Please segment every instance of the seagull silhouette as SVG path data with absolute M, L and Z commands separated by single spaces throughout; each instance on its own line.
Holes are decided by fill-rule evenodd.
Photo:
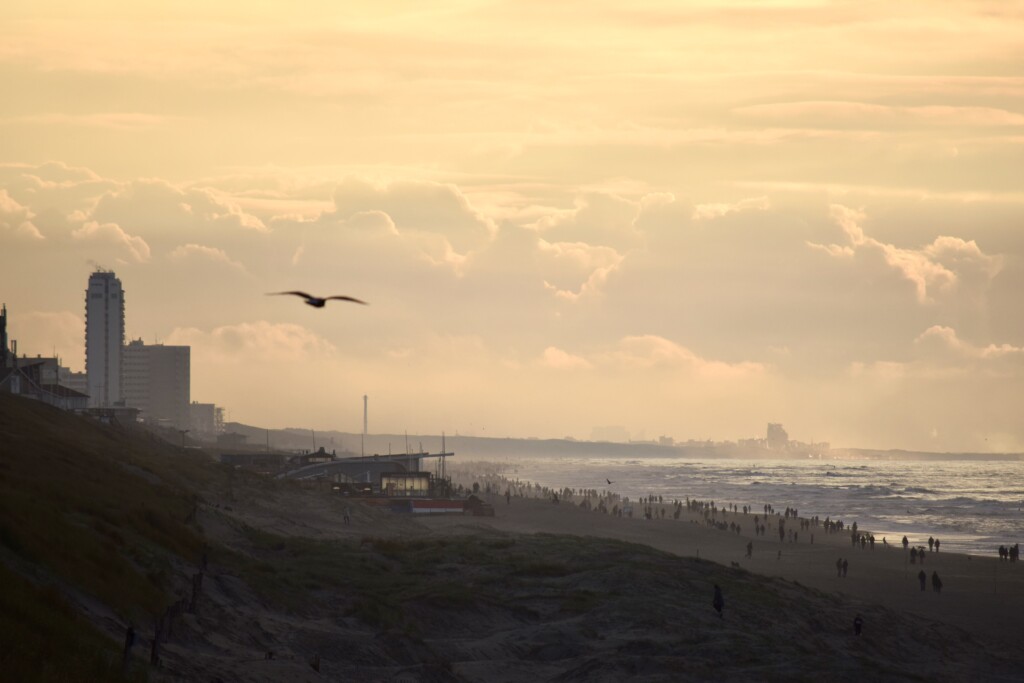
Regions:
M 610 485 L 614 483 L 609 479 L 606 478 L 606 480 L 609 486 Z
M 323 308 L 328 300 L 339 300 L 352 302 L 360 304 L 367 305 L 367 302 L 349 296 L 339 295 L 324 297 L 316 297 L 301 291 L 287 291 L 285 292 L 268 293 L 268 295 L 294 295 L 302 297 L 307 305 L 319 308 Z

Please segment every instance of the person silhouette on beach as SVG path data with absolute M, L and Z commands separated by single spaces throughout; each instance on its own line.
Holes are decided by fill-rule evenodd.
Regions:
M 720 618 L 724 617 L 722 612 L 724 605 L 724 600 L 721 589 L 716 583 L 714 587 L 713 607 L 717 612 Z
M 935 552 L 938 553 L 940 548 L 940 540 L 936 538 L 935 540 L 935 544 L 934 549 L 935 547 Z
M 926 591 L 926 586 L 927 576 L 924 570 L 921 570 L 918 575 L 920 586 L 920 591 Z
M 902 544 L 905 551 L 907 548 L 909 543 L 908 539 L 905 535 L 902 540 Z
M 747 552 L 746 555 L 747 559 L 752 557 L 752 541 L 748 541 L 748 543 L 746 547 Z
M 844 559 L 842 563 L 842 577 L 846 579 L 848 568 L 848 560 Z
M 854 622 L 854 631 L 856 636 L 860 636 L 862 631 L 863 624 L 863 620 L 862 616 L 858 613 L 855 617 Z
M 937 593 L 941 593 L 942 586 L 942 582 L 938 575 L 936 571 L 933 571 L 932 576 L 932 585 L 933 591 Z

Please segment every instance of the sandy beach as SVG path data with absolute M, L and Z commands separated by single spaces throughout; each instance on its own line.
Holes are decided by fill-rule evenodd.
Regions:
M 512 497 L 507 504 L 504 495 L 483 495 L 496 509 L 495 517 L 463 517 L 437 516 L 418 519 L 421 524 L 438 533 L 458 533 L 482 528 L 518 533 L 546 533 L 601 537 L 642 544 L 685 557 L 697 557 L 729 566 L 734 562 L 747 571 L 796 582 L 829 593 L 852 596 L 910 614 L 950 623 L 970 631 L 982 640 L 1021 649 L 1019 630 L 1024 608 L 1024 564 L 998 560 L 994 547 L 992 557 L 977 557 L 945 552 L 925 552 L 924 563 L 910 564 L 908 552 L 889 538 L 887 548 L 877 539 L 873 550 L 851 545 L 849 532 L 826 534 L 821 527 L 800 533 L 798 542 L 779 542 L 776 533 L 778 518 L 772 515 L 768 534 L 752 537 L 755 513 L 726 513 L 718 519 L 740 524 L 741 534 L 706 527 L 701 516 L 683 509 L 681 519 L 651 519 L 618 517 L 587 510 L 566 501 L 556 505 L 544 499 Z M 842 557 L 850 564 L 846 578 L 837 576 L 836 561 Z M 941 594 L 932 591 L 931 572 L 938 572 L 943 584 Z M 921 592 L 917 573 L 923 569 L 929 577 L 927 589 Z M 751 559 L 746 557 L 747 542 L 754 544 Z

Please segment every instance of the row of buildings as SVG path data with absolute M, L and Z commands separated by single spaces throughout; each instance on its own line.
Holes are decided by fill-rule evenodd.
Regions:
M 213 437 L 222 431 L 222 410 L 213 404 L 190 401 L 190 347 L 158 344 L 145 344 L 141 339 L 125 342 L 125 293 L 121 282 L 112 271 L 98 270 L 91 274 L 85 294 L 85 372 L 78 373 L 62 366 L 58 358 L 18 356 L 16 341 L 8 342 L 6 305 L 0 313 L 0 390 L 22 394 L 30 394 L 65 409 L 97 411 L 127 409 L 137 413 L 139 420 L 155 426 L 191 432 L 195 438 Z

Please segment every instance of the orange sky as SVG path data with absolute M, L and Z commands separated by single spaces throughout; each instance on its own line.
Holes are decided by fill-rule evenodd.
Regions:
M 0 42 L 0 292 L 21 352 L 61 355 L 73 369 L 83 369 L 84 288 L 96 263 L 116 271 L 127 291 L 129 337 L 192 346 L 192 399 L 224 405 L 229 419 L 264 425 L 360 430 L 363 393 L 371 395 L 371 431 L 587 438 L 608 426 L 637 438 L 733 438 L 763 435 L 765 422 L 783 422 L 793 438 L 856 446 L 957 450 L 1024 450 L 1019 404 L 1024 376 L 1024 68 L 1024 2 L 520 2 L 208 3 L 33 2 L 6 9 Z M 263 293 L 285 289 L 351 294 L 372 303 L 315 309 Z

